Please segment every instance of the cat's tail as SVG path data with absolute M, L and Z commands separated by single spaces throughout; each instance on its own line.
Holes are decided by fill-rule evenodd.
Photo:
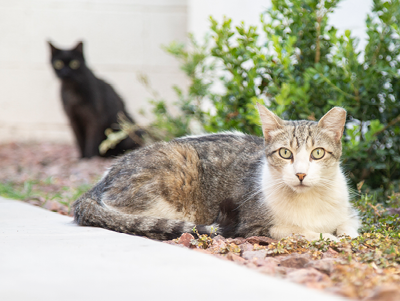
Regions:
M 153 239 L 162 240 L 169 240 L 177 238 L 184 233 L 192 233 L 195 226 L 199 234 L 206 234 L 210 235 L 221 234 L 230 234 L 234 218 L 226 218 L 230 213 L 221 212 L 218 217 L 215 224 L 209 225 L 196 225 L 191 222 L 146 216 L 126 214 L 110 208 L 101 201 L 95 188 L 80 197 L 73 205 L 75 221 L 80 225 L 85 226 L 101 227 L 118 232 L 148 237 Z M 223 229 L 225 229 L 229 232 L 224 233 Z

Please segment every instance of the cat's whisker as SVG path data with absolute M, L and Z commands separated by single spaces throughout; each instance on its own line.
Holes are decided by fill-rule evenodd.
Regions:
M 335 186 L 335 184 L 331 182 L 320 180 L 318 182 L 313 184 L 315 186 L 324 187 L 328 186 L 330 188 L 334 188 Z
M 270 186 L 267 185 L 261 186 L 262 187 L 258 190 L 252 193 L 245 199 L 241 202 L 241 203 L 235 210 L 239 209 L 242 206 L 248 201 L 255 196 L 264 192 L 264 195 L 268 198 L 269 196 L 270 195 L 265 193 L 266 190 L 269 190 L 270 194 L 272 194 L 276 191 L 282 186 L 283 186 L 287 185 L 282 181 L 278 182 L 274 182 L 271 186 L 273 189 L 274 190 L 270 190 Z
M 245 204 L 245 203 L 258 194 L 260 194 L 262 192 L 262 188 L 259 189 L 251 194 L 252 195 L 245 197 L 247 198 L 241 201 L 241 203 L 233 210 L 237 210 L 238 209 Z
M 361 197 L 362 194 L 358 191 L 352 188 L 349 188 L 349 193 L 352 198 L 357 197 Z
M 280 189 L 287 186 L 283 181 L 276 184 L 271 188 L 273 189 L 268 189 L 269 187 L 264 188 L 263 190 L 266 201 L 267 200 L 273 195 L 280 190 L 282 190 Z M 268 190 L 268 194 L 267 192 Z

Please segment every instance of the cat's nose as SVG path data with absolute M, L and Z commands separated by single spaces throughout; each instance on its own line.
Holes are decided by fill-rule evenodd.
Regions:
M 296 175 L 300 181 L 303 181 L 306 176 L 306 174 L 304 173 L 297 173 Z

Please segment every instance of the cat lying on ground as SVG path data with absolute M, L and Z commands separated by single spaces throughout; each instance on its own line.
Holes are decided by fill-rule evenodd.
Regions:
M 68 117 L 76 139 L 82 159 L 100 155 L 99 146 L 102 141 L 106 139 L 105 131 L 108 127 L 114 130 L 119 130 L 118 119 L 118 114 L 123 113 L 128 121 L 135 123 L 126 111 L 123 101 L 110 85 L 104 81 L 97 78 L 87 66 L 83 54 L 83 43 L 79 42 L 76 47 L 70 50 L 66 50 L 58 49 L 49 42 L 51 53 L 51 62 L 54 70 L 57 76 L 61 81 L 61 94 L 64 109 Z M 128 150 L 137 148 L 141 146 L 130 138 L 126 138 L 114 147 L 101 156 L 115 156 L 123 153 Z M 135 134 L 141 138 L 140 130 Z
M 101 227 L 120 232 L 145 236 L 156 239 L 172 239 L 192 230 L 195 225 L 200 233 L 211 233 L 211 227 L 218 227 L 217 233 L 227 237 L 269 236 L 278 239 L 294 234 L 304 235 L 308 240 L 316 240 L 322 236 L 336 241 L 338 235 L 348 235 L 355 238 L 358 234 L 359 222 L 357 214 L 350 204 L 347 183 L 340 166 L 341 140 L 347 112 L 338 106 L 332 109 L 318 121 L 283 121 L 263 106 L 258 104 L 264 138 L 247 135 L 237 132 L 229 132 L 179 138 L 169 142 L 157 143 L 124 156 L 117 161 L 94 188 L 80 197 L 74 204 L 75 221 L 80 225 Z

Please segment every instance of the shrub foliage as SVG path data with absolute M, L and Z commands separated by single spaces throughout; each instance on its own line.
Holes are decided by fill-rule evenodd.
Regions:
M 348 29 L 341 35 L 336 28 L 328 24 L 328 17 L 341 0 L 272 0 L 272 7 L 261 15 L 259 27 L 242 25 L 234 27 L 230 19 L 226 18 L 220 23 L 211 18 L 211 36 L 202 43 L 197 43 L 194 37 L 190 37 L 188 45 L 172 43 L 165 49 L 180 61 L 181 67 L 190 79 L 190 84 L 187 90 L 175 87 L 179 99 L 176 105 L 181 111 L 178 115 L 170 114 L 165 102 L 159 99 L 153 100 L 156 121 L 154 125 L 165 128 L 167 123 L 169 134 L 191 134 L 193 124 L 200 124 L 206 133 L 235 129 L 251 134 L 261 135 L 258 114 L 254 106 L 256 102 L 263 103 L 284 119 L 302 119 L 317 120 L 333 106 L 343 106 L 349 114 L 344 137 L 344 149 L 343 160 L 344 166 L 354 184 L 364 181 L 364 189 L 385 192 L 399 190 L 400 162 L 400 84 L 399 80 L 400 38 L 399 20 L 400 0 L 374 0 L 372 11 L 366 18 L 368 40 L 364 50 L 358 49 L 358 40 L 353 37 Z

